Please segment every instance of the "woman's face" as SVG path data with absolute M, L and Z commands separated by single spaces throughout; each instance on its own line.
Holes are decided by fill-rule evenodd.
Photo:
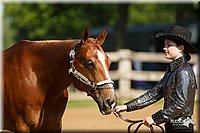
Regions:
M 172 60 L 174 60 L 182 56 L 183 56 L 183 52 L 184 46 L 183 45 L 177 46 L 178 45 L 171 40 L 167 39 L 165 39 L 164 42 L 165 43 L 165 47 L 163 49 L 165 53 L 165 58 Z

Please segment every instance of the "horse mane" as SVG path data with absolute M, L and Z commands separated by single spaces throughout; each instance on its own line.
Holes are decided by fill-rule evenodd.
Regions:
M 27 54 L 31 54 L 32 57 L 36 57 L 41 60 L 45 59 L 46 61 L 51 62 L 52 59 L 60 59 L 64 57 L 66 57 L 66 59 L 68 59 L 68 55 L 73 45 L 80 42 L 80 39 L 76 39 L 72 40 L 46 40 L 36 41 L 26 40 L 22 40 L 16 43 L 16 45 L 11 46 L 15 49 L 11 49 L 15 51 L 11 52 L 13 53 L 16 51 L 22 51 L 19 53 L 25 53 L 27 56 Z
M 40 45 L 53 44 L 64 43 L 62 42 L 67 43 L 77 42 L 81 40 L 79 39 L 76 39 L 72 40 L 39 40 L 35 41 L 29 40 L 22 40 L 18 43 L 28 43 Z
M 61 49 L 61 51 L 65 49 L 62 49 L 68 47 L 70 48 L 72 45 L 77 43 L 80 42 L 80 39 L 76 39 L 72 40 L 43 40 L 35 41 L 27 40 L 23 40 L 17 43 L 20 44 L 25 45 L 25 46 L 29 48 L 27 49 L 36 49 L 40 51 L 41 50 L 45 50 L 43 51 L 49 50 L 47 51 L 51 50 L 49 51 L 53 50 L 53 51 L 57 49 L 58 50 L 60 51 Z

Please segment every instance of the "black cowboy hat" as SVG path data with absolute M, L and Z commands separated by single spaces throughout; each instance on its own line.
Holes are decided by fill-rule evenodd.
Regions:
M 170 26 L 167 32 L 161 32 L 157 33 L 155 37 L 158 39 L 169 39 L 175 42 L 179 42 L 184 45 L 188 46 L 188 48 L 196 49 L 192 44 L 190 41 L 191 41 L 191 39 L 192 33 L 187 29 L 183 27 L 177 25 L 174 25 Z

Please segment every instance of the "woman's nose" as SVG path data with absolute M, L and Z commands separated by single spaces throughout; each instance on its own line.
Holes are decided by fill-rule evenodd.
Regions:
M 165 52 L 167 48 L 165 47 L 163 49 Z

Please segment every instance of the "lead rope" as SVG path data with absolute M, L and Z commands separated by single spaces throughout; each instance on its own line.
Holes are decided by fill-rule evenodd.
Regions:
M 130 125 L 129 123 L 128 130 L 127 128 L 128 133 L 131 133 L 131 128 L 134 124 L 139 123 L 139 124 L 135 129 L 133 133 L 137 133 L 137 132 L 142 125 L 144 124 L 143 121 L 144 120 L 132 120 L 125 117 L 119 113 L 118 114 L 118 115 L 122 120 L 126 122 L 131 123 Z M 164 133 L 164 131 L 163 127 L 157 124 L 151 124 L 153 125 L 149 126 L 151 133 L 155 133 L 153 126 L 156 126 L 160 128 L 162 132 L 163 133 Z

